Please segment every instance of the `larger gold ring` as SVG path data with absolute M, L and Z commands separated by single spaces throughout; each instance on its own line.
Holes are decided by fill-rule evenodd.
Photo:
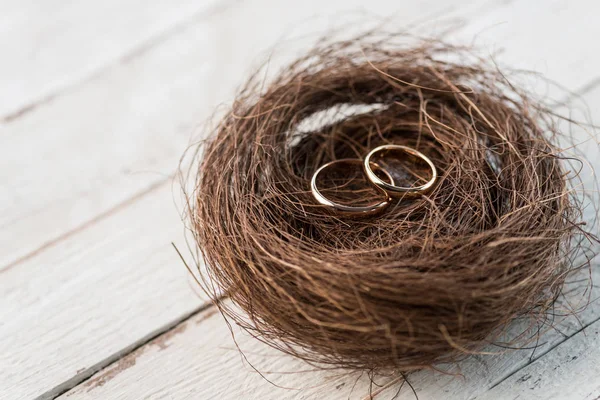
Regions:
M 338 203 L 330 200 L 323 195 L 318 188 L 317 183 L 317 177 L 322 171 L 336 164 L 342 163 L 362 165 L 362 160 L 358 159 L 341 159 L 332 161 L 321 166 L 313 175 L 311 181 L 311 190 L 314 197 L 319 203 L 345 215 L 350 216 L 367 216 L 379 213 L 389 205 L 391 201 L 391 198 L 385 190 L 378 187 L 375 188 L 382 194 L 383 200 L 373 205 L 365 206 L 351 206 Z M 393 179 L 388 172 L 375 163 L 372 163 L 372 168 L 379 170 L 387 177 L 392 185 L 394 183 Z M 374 172 L 373 175 L 377 176 Z
M 399 145 L 388 144 L 377 147 L 370 151 L 365 158 L 363 164 L 364 171 L 370 181 L 378 188 L 386 191 L 391 197 L 402 197 L 405 195 L 423 194 L 428 192 L 434 185 L 437 179 L 437 169 L 431 160 L 422 153 L 410 147 Z M 370 160 L 375 154 L 390 151 L 401 151 L 415 156 L 425 161 L 431 169 L 432 175 L 431 179 L 426 183 L 420 186 L 406 187 L 397 186 L 392 182 L 391 184 L 384 181 L 376 175 L 371 166 L 374 163 Z

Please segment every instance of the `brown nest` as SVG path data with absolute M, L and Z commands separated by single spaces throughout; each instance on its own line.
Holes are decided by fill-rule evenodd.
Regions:
M 389 368 L 414 369 L 454 359 L 493 341 L 507 322 L 526 315 L 538 322 L 559 294 L 578 250 L 572 238 L 579 232 L 580 205 L 573 197 L 558 150 L 551 143 L 558 133 L 552 112 L 510 84 L 494 66 L 473 58 L 470 51 L 436 42 L 421 42 L 417 45 L 391 47 L 382 42 L 353 41 L 323 44 L 288 67 L 265 87 L 257 76 L 249 81 L 203 148 L 191 210 L 193 232 L 208 270 L 203 276 L 203 288 L 215 299 L 224 292 L 244 311 L 218 302 L 222 312 L 262 341 L 308 361 L 361 369 Z M 310 192 L 310 177 L 323 163 L 340 158 L 363 158 L 370 148 L 387 143 L 410 145 L 427 155 L 438 166 L 440 180 L 434 191 L 422 197 L 397 201 L 377 217 L 353 219 L 337 216 L 317 204 Z

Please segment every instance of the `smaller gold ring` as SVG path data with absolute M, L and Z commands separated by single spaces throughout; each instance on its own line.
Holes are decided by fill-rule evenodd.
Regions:
M 388 144 L 377 147 L 370 151 L 365 158 L 363 164 L 364 171 L 370 181 L 378 188 L 386 191 L 391 197 L 400 197 L 407 195 L 423 194 L 428 192 L 434 185 L 438 176 L 436 167 L 430 159 L 422 153 L 410 147 L 399 145 Z M 412 187 L 403 187 L 388 183 L 382 180 L 376 175 L 371 167 L 372 162 L 371 160 L 372 156 L 378 153 L 387 151 L 402 151 L 415 156 L 426 162 L 431 169 L 432 175 L 431 179 L 423 185 Z
M 317 186 L 317 178 L 320 173 L 327 168 L 339 163 L 358 164 L 359 166 L 363 164 L 362 160 L 358 159 L 352 159 L 348 158 L 344 159 L 335 160 L 322 165 L 313 175 L 311 181 L 311 190 L 314 197 L 320 204 L 326 206 L 346 215 L 353 216 L 367 216 L 379 213 L 389 205 L 391 201 L 391 198 L 385 190 L 378 187 L 375 188 L 381 193 L 384 198 L 385 199 L 376 204 L 368 206 L 350 206 L 334 202 L 325 197 L 320 191 Z M 381 171 L 389 180 L 393 186 L 394 181 L 390 174 L 374 162 L 371 163 L 373 167 Z

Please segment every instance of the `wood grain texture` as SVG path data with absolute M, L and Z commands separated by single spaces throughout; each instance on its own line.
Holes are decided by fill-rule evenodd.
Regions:
M 213 308 L 191 319 L 166 335 L 137 350 L 61 397 L 60 400 L 110 398 L 115 400 L 136 398 L 153 399 L 171 398 L 176 399 L 332 399 L 362 399 L 369 391 L 368 377 L 341 371 L 324 372 L 315 370 L 308 364 L 284 355 L 241 332 L 234 326 L 237 344 L 244 350 L 244 356 L 240 354 L 221 315 Z M 244 357 L 263 374 L 264 378 L 245 361 Z
M 118 63 L 120 58 L 134 50 L 139 50 L 162 37 L 179 24 L 206 12 L 226 0 L 207 0 L 199 1 L 177 0 L 156 0 L 149 2 L 140 0 L 74 1 L 49 1 L 22 0 L 0 3 L 0 46 L 3 56 L 0 66 L 0 84 L 3 94 L 0 98 L 0 121 L 6 122 L 16 118 L 58 95 L 67 88 L 81 81 L 114 63 Z
M 479 397 L 482 400 L 492 400 L 501 398 L 510 399 L 560 400 L 567 399 L 596 400 L 600 397 L 600 337 L 600 321 L 584 329 L 568 341 L 555 348 L 552 352 L 511 376 L 501 384 Z
M 208 61 L 218 52 L 218 47 L 209 37 L 211 30 L 210 24 L 201 22 L 179 32 L 152 49 L 85 83 L 47 105 L 1 128 L 0 143 L 3 161 L 0 177 L 3 194 L 0 198 L 0 242 L 3 250 L 0 254 L 0 269 L 14 265 L 22 259 L 80 229 L 94 219 L 156 183 L 164 180 L 174 173 L 180 156 L 189 143 L 194 128 L 208 113 L 218 91 L 211 79 L 219 68 Z
M 134 203 L 123 207 L 104 220 L 23 263 L 19 268 L 6 271 L 0 280 L 0 386 L 3 399 L 27 399 L 44 394 L 49 398 L 63 390 L 63 383 L 90 375 L 126 349 L 201 306 L 203 301 L 195 292 L 184 266 L 169 242 L 174 241 L 183 244 L 183 230 L 174 206 L 170 183 L 165 183 L 154 188 L 153 193 Z
M 600 11 L 600 3 L 587 0 L 550 0 L 542 2 L 517 0 L 506 2 L 505 6 L 472 21 L 461 33 L 460 42 L 469 41 L 482 50 L 483 55 L 492 55 L 500 62 L 515 68 L 534 72 L 533 78 L 528 80 L 528 88 L 545 97 L 563 97 L 565 89 L 576 92 L 585 91 L 590 83 L 596 83 L 600 75 L 598 69 L 600 58 L 595 54 L 590 52 L 585 44 L 589 42 L 589 35 L 597 35 L 600 30 L 596 17 Z M 548 85 L 546 78 L 558 83 L 562 89 Z

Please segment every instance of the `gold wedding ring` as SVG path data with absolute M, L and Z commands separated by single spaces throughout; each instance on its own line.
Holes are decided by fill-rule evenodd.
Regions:
M 335 165 L 340 164 L 347 164 L 361 166 L 364 162 L 359 159 L 340 159 L 332 161 L 321 166 L 313 175 L 311 181 L 311 190 L 314 197 L 319 203 L 345 215 L 357 217 L 362 216 L 367 216 L 379 213 L 389 205 L 391 200 L 390 197 L 386 191 L 376 186 L 375 188 L 381 193 L 382 200 L 378 203 L 366 206 L 351 206 L 338 203 L 326 198 L 319 189 L 317 183 L 317 178 L 322 171 Z M 394 182 L 390 174 L 378 165 L 372 162 L 369 168 L 373 172 L 373 168 L 380 171 L 389 179 L 390 184 L 393 186 Z M 373 175 L 377 176 L 374 171 Z
M 422 153 L 410 147 L 399 145 L 388 144 L 375 148 L 368 153 L 363 162 L 364 171 L 369 181 L 381 189 L 387 192 L 390 196 L 395 198 L 399 197 L 425 194 L 433 188 L 438 176 L 436 167 L 430 159 Z M 384 155 L 390 152 L 404 152 L 410 154 L 419 158 L 426 162 L 431 170 L 432 175 L 429 181 L 424 184 L 419 186 L 407 187 L 397 186 L 392 182 L 391 184 L 384 181 L 377 176 L 371 166 L 373 164 L 372 157 L 377 154 Z

